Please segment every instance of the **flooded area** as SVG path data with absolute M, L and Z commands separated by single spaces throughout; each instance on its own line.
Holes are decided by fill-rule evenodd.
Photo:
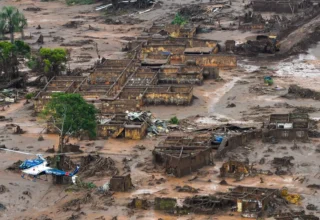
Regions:
M 200 1 L 101 1 L 67 0 L 48 1 L 36 0 L 13 1 L 1 0 L 0 6 L 4 11 L 8 5 L 25 16 L 28 26 L 17 27 L 12 40 L 23 40 L 31 49 L 27 55 L 11 53 L 10 61 L 0 63 L 0 220 L 135 220 L 242 220 L 246 219 L 295 220 L 319 220 L 320 216 L 320 81 L 320 3 L 304 1 L 294 13 L 290 2 L 274 2 L 275 8 L 265 1 L 249 2 L 238 0 L 227 2 L 206 0 Z M 10 30 L 4 26 L 1 43 L 10 43 Z M 66 55 L 50 57 L 44 50 L 52 51 L 60 47 Z M 9 26 L 8 17 L 0 13 L 0 30 L 2 22 Z M 3 52 L 0 44 L 0 61 Z M 60 95 L 63 99 L 55 99 Z

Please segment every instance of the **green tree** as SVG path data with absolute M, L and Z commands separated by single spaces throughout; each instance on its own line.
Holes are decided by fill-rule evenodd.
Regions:
M 14 32 L 19 31 L 23 34 L 23 30 L 27 25 L 27 20 L 22 13 L 20 13 L 18 9 L 12 6 L 5 6 L 1 9 L 0 14 L 0 28 L 3 27 L 0 30 L 0 32 L 5 33 L 7 30 L 10 34 L 10 37 L 11 43 L 14 43 Z
M 73 137 L 77 137 L 83 132 L 88 132 L 91 138 L 96 137 L 96 115 L 97 111 L 95 107 L 91 104 L 89 104 L 83 99 L 81 95 L 77 94 L 59 93 L 54 93 L 49 103 L 45 107 L 42 113 L 45 117 L 51 121 L 59 133 L 59 152 L 64 152 L 63 148 L 65 144 L 66 138 L 73 136 Z
M 27 20 L 24 15 L 25 14 L 19 13 L 15 16 L 15 27 L 17 32 L 18 30 L 21 34 L 21 38 L 24 39 L 25 35 L 24 34 L 24 30 L 27 26 L 28 25 Z
M 30 46 L 24 42 L 22 41 L 15 41 L 14 44 L 5 41 L 1 41 L 0 44 L 0 72 L 4 72 L 6 78 L 10 80 L 18 77 L 19 74 L 18 70 L 19 60 L 18 62 L 18 57 L 29 57 L 30 51 Z
M 182 26 L 188 23 L 188 22 L 187 18 L 186 18 L 182 16 L 178 13 L 175 15 L 174 21 L 173 19 L 172 24 L 174 24 Z
M 49 77 L 51 77 L 56 75 L 60 75 L 62 71 L 66 69 L 67 56 L 67 52 L 65 49 L 59 48 L 53 49 L 47 48 L 43 48 L 41 49 L 40 50 L 40 55 L 37 66 L 38 67 Z

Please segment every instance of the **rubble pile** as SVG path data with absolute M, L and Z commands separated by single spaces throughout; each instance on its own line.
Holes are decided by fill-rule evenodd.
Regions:
M 174 189 L 179 192 L 183 192 L 194 193 L 198 193 L 199 191 L 200 190 L 187 185 L 182 186 L 184 187 L 178 186 Z
M 316 100 L 320 100 L 320 92 L 305 88 L 301 87 L 297 85 L 290 85 L 288 91 L 288 95 L 287 93 L 284 97 L 292 99 L 295 98 L 310 98 Z
M 80 205 L 85 204 L 87 204 L 93 201 L 93 198 L 91 194 L 90 193 L 86 193 L 82 198 L 73 199 L 73 200 L 66 202 L 63 206 L 63 210 L 64 212 L 71 211 L 79 211 L 81 210 Z
M 14 172 L 20 172 L 19 166 L 24 162 L 20 160 L 18 160 L 18 161 L 9 166 L 6 170 L 8 170 Z
M 113 160 L 109 157 L 105 158 L 98 155 L 89 155 L 81 158 L 80 167 L 80 177 L 86 178 L 94 176 L 103 176 L 107 175 L 110 176 L 117 175 L 119 172 L 115 165 L 115 161 Z
M 9 190 L 6 186 L 2 185 L 0 185 L 0 194 L 2 194 L 8 192 L 9 192 Z

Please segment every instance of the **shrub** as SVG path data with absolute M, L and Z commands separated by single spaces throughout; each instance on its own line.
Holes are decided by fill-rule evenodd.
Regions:
M 169 122 L 172 124 L 178 124 L 179 123 L 179 119 L 175 116 L 171 118 Z

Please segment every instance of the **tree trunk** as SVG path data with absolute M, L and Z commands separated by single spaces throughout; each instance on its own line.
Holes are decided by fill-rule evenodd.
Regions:
M 59 153 L 63 153 L 64 144 L 64 140 L 65 136 L 64 135 L 60 135 L 59 138 L 58 154 Z M 56 164 L 57 168 L 57 169 L 62 170 L 64 159 L 64 155 L 59 155 L 55 157 L 59 157 L 59 159 Z M 61 184 L 59 185 L 63 184 L 63 176 L 55 176 L 54 180 L 55 184 Z
M 14 26 L 12 25 L 11 24 L 9 28 L 10 36 L 10 40 L 13 45 L 14 42 Z
M 111 0 L 112 4 L 112 5 L 114 8 L 115 9 L 119 8 L 118 7 L 118 0 Z
M 63 153 L 64 149 L 63 150 L 64 146 L 64 143 L 65 135 L 60 135 L 59 138 L 59 142 L 58 151 L 59 153 Z
M 22 27 L 21 32 L 21 38 L 23 41 L 25 37 L 24 33 L 24 29 Z
M 64 161 L 64 155 L 56 155 L 55 158 L 57 161 L 56 165 L 57 169 L 62 170 Z M 63 176 L 54 176 L 53 181 L 55 184 L 59 184 L 59 185 L 63 184 L 63 178 L 64 180 Z

